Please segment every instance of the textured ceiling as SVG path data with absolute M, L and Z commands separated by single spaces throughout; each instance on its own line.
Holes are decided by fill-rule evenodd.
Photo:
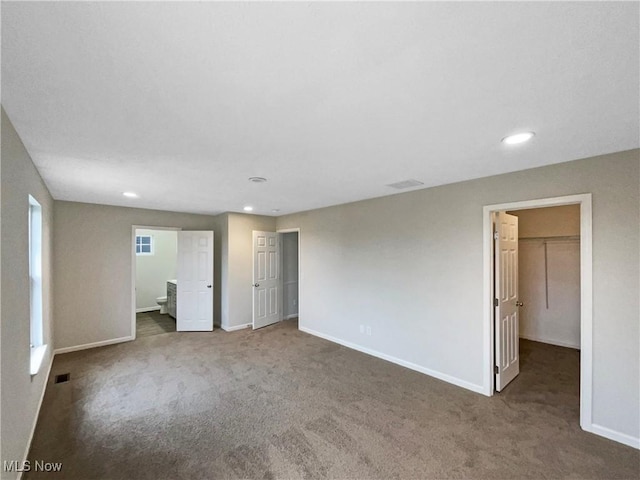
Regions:
M 585 3 L 302 3 L 2 2 L 2 102 L 55 199 L 213 214 L 253 205 L 257 214 L 282 214 L 397 193 L 385 185 L 413 178 L 432 186 L 639 147 L 639 3 Z M 502 136 L 522 130 L 535 130 L 536 136 L 529 144 L 508 147 L 500 143 Z M 266 176 L 266 184 L 249 183 L 249 176 Z M 136 191 L 141 198 L 127 200 L 121 192 Z

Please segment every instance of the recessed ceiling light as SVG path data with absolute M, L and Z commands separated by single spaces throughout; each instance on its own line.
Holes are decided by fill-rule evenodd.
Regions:
M 253 207 L 249 206 L 245 206 L 243 209 L 243 210 L 248 212 L 253 211 Z
M 271 211 L 275 213 L 280 211 L 280 209 L 272 209 Z
M 136 198 L 139 196 L 136 193 L 132 192 L 123 192 L 123 195 L 126 197 L 132 198 Z
M 249 179 L 248 180 L 254 183 L 264 183 L 268 180 L 266 178 L 262 177 L 249 177 Z
M 533 132 L 524 132 L 504 137 L 501 141 L 506 144 L 511 145 L 523 143 L 531 139 L 536 134 Z

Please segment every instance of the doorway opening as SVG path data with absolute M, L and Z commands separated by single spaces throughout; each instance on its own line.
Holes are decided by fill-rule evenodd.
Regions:
M 253 311 L 252 326 L 254 330 L 268 326 L 286 320 L 298 326 L 300 302 L 300 228 L 278 230 L 277 232 L 253 231 Z
M 519 345 L 523 345 L 524 367 L 529 368 L 540 362 L 555 358 L 557 362 L 565 362 L 568 368 L 578 368 L 575 362 L 579 362 L 580 426 L 591 432 L 592 381 L 592 309 L 591 194 L 569 196 L 484 206 L 484 284 L 485 290 L 484 339 L 485 370 L 484 393 L 490 396 L 505 387 L 512 377 L 518 374 L 519 366 Z M 540 219 L 550 212 L 549 207 L 563 207 L 553 213 L 580 214 L 573 226 L 562 224 L 546 234 L 540 230 L 545 227 Z M 515 234 L 515 243 L 513 236 L 513 225 L 518 232 L 519 216 L 524 220 L 522 235 Z M 518 292 L 518 278 L 525 279 L 524 291 Z M 562 323 L 553 320 L 572 315 L 574 320 Z M 523 249 L 522 261 L 517 262 L 519 246 Z M 520 314 L 524 314 L 524 323 L 519 322 Z M 518 274 L 518 264 L 525 270 Z M 578 271 L 568 271 L 577 265 Z
M 133 233 L 133 258 L 134 322 L 132 328 L 135 338 L 157 335 L 176 331 L 176 303 L 177 253 L 178 229 L 172 228 L 150 227 L 135 227 Z
M 279 232 L 280 238 L 281 250 L 282 296 L 283 320 L 297 323 L 299 310 L 299 275 L 298 268 L 299 264 L 298 255 L 299 251 L 298 244 L 299 231 Z
M 132 297 L 131 336 L 135 340 L 137 336 L 137 313 L 157 312 L 165 323 L 172 322 L 173 331 L 213 331 L 213 306 L 214 232 L 209 230 L 189 231 L 174 227 L 164 227 L 132 225 L 131 258 Z M 148 236 L 159 235 L 171 231 L 175 237 L 175 246 L 171 247 L 175 261 L 173 269 L 154 270 L 155 274 L 154 290 L 149 293 L 145 304 L 137 304 L 136 291 L 138 272 L 137 258 L 147 256 L 152 252 L 157 256 L 160 246 Z M 164 305 L 167 314 L 160 312 Z M 168 333 L 165 331 L 158 331 L 155 333 Z M 156 305 L 153 305 L 154 294 Z
M 498 238 L 494 240 L 494 286 L 499 304 L 495 308 L 496 387 L 506 402 L 533 399 L 555 410 L 561 418 L 579 420 L 580 348 L 580 206 L 569 205 L 501 212 L 494 214 L 494 232 L 498 232 Z M 516 232 L 514 244 L 502 230 L 507 224 Z M 503 281 L 513 292 L 514 305 L 509 305 L 509 299 Z M 509 276 L 508 268 L 514 268 L 514 279 L 503 278 Z M 508 256 L 513 252 L 513 264 Z

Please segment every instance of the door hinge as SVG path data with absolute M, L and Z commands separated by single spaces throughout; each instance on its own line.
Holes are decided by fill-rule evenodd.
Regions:
M 499 366 L 495 365 L 497 366 L 494 366 L 494 374 L 497 374 L 495 375 L 499 374 Z
M 499 300 L 496 298 L 494 298 L 494 307 L 498 307 L 499 305 Z
M 493 235 L 494 240 L 498 240 L 499 238 L 499 236 L 498 231 L 495 231 Z

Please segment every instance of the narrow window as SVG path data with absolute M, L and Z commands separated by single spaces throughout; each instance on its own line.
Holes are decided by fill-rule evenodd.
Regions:
M 30 298 L 30 345 L 31 353 L 30 372 L 33 376 L 37 373 L 42 363 L 46 349 L 43 338 L 43 295 L 42 272 L 42 209 L 40 204 L 31 196 L 29 196 L 28 224 L 29 228 L 28 240 L 29 254 Z
M 153 240 L 152 236 L 146 235 L 140 235 L 136 237 L 136 255 L 153 255 Z

